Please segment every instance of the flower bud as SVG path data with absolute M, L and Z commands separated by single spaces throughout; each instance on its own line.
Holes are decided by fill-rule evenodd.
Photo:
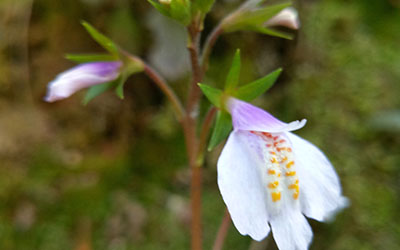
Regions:
M 300 22 L 298 18 L 298 13 L 296 9 L 292 7 L 289 7 L 284 9 L 265 23 L 268 26 L 283 26 L 292 29 L 297 30 L 300 26 Z
M 80 90 L 94 85 L 112 81 L 118 78 L 120 74 L 120 67 L 122 66 L 122 62 L 118 61 L 111 61 L 107 62 L 96 62 L 81 64 L 75 67 L 60 74 L 52 81 L 48 85 L 47 94 L 44 100 L 47 102 L 53 102 L 67 98 L 76 92 Z

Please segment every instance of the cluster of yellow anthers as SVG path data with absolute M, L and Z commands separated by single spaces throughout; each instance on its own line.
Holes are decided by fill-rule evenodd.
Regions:
M 284 174 L 284 179 L 282 182 L 287 184 L 287 188 L 292 191 L 292 195 L 293 199 L 297 200 L 299 196 L 299 181 L 296 174 L 295 167 L 295 163 L 293 157 L 292 150 L 289 143 L 278 135 L 274 136 L 271 134 L 266 132 L 250 131 L 251 133 L 261 137 L 266 144 L 265 145 L 267 161 L 267 178 L 268 182 L 267 186 L 272 200 L 274 202 L 281 200 L 282 187 L 280 185 L 281 175 Z

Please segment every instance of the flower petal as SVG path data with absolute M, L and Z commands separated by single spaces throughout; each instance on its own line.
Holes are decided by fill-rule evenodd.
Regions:
M 260 174 L 260 164 L 263 164 L 260 158 L 254 155 L 254 151 L 247 141 L 252 138 L 248 136 L 249 132 L 237 131 L 233 131 L 230 136 L 218 160 L 218 183 L 220 191 L 230 213 L 233 223 L 242 235 L 249 235 L 254 239 L 259 241 L 266 237 L 270 230 L 268 223 L 268 217 L 265 198 L 266 194 Z
M 268 26 L 283 26 L 292 29 L 297 30 L 300 26 L 300 22 L 298 17 L 298 13 L 296 9 L 292 7 L 289 7 L 284 9 L 276 15 L 267 21 L 266 24 Z
M 239 100 L 235 98 L 229 98 L 227 103 L 228 109 L 232 116 L 233 127 L 237 130 L 242 130 L 268 132 L 272 133 L 283 132 L 296 130 L 301 128 L 305 125 L 306 121 L 305 119 L 298 121 L 294 121 L 290 123 L 285 123 L 277 119 L 267 112 L 257 107 L 243 101 Z
M 119 68 L 121 67 L 122 63 L 118 61 L 112 62 L 98 62 L 82 64 L 75 67 L 58 75 L 55 80 L 54 80 L 48 84 L 48 89 L 45 101 L 49 102 L 53 102 L 59 100 L 64 99 L 70 96 L 76 92 L 84 88 L 94 85 L 114 80 L 119 76 Z
M 310 243 L 312 239 L 313 234 L 310 226 L 306 219 L 300 211 L 286 207 L 286 209 L 279 214 L 271 218 L 270 220 L 273 236 L 277 245 L 280 250 L 307 250 Z
M 302 211 L 306 216 L 319 221 L 324 221 L 330 219 L 339 210 L 347 206 L 349 202 L 346 198 L 341 195 L 341 188 L 339 179 L 332 165 L 326 157 L 316 146 L 292 133 L 287 133 L 288 137 L 292 144 L 293 151 L 295 156 L 295 161 L 298 167 L 298 173 L 300 181 L 300 195 L 299 197 Z

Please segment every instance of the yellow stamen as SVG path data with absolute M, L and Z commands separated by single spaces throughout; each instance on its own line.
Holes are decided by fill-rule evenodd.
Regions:
M 281 198 L 281 192 L 272 192 L 271 195 L 272 201 L 275 202 L 279 201 Z
M 295 176 L 296 174 L 296 172 L 294 171 L 289 171 L 291 172 L 286 172 L 285 176 Z
M 274 181 L 276 182 L 272 182 L 268 184 L 268 188 L 269 188 L 273 189 L 278 187 L 279 183 L 278 181 Z
M 286 167 L 289 168 L 293 165 L 294 165 L 294 161 L 290 161 L 290 162 L 286 164 Z

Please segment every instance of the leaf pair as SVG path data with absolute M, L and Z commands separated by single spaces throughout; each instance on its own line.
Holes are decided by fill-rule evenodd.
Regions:
M 199 86 L 204 94 L 213 105 L 219 108 L 217 115 L 215 124 L 208 148 L 208 150 L 211 150 L 220 143 L 228 136 L 230 131 L 232 128 L 231 118 L 225 106 L 226 101 L 230 96 L 246 101 L 250 101 L 261 95 L 271 87 L 279 76 L 282 70 L 281 68 L 280 68 L 265 76 L 257 80 L 240 87 L 238 87 L 241 65 L 240 50 L 237 50 L 233 59 L 232 65 L 228 73 L 225 84 L 225 89 L 221 90 L 204 84 L 199 83 Z

